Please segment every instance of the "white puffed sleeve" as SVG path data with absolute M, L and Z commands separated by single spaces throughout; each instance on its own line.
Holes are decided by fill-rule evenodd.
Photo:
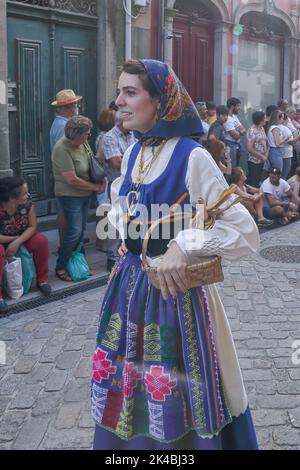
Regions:
M 253 219 L 245 207 L 239 203 L 226 211 L 215 223 L 209 230 L 189 229 L 181 231 L 174 240 L 182 250 L 187 254 L 189 261 L 199 256 L 207 256 L 218 255 L 227 259 L 235 259 L 254 252 L 258 249 L 260 241 L 258 230 Z M 196 148 L 190 154 L 186 178 L 186 184 L 190 194 L 190 199 L 193 206 L 201 197 L 208 204 L 215 202 L 218 198 L 221 192 L 228 187 L 226 180 L 211 156 L 207 151 L 201 148 Z
M 119 196 L 119 191 L 124 181 L 125 175 L 127 170 L 128 162 L 132 149 L 135 144 L 133 144 L 126 150 L 123 156 L 121 166 L 121 175 L 112 182 L 110 190 L 111 198 L 111 208 L 108 214 L 108 218 L 110 223 L 119 231 L 120 236 L 124 241 L 124 213 L 121 206 Z

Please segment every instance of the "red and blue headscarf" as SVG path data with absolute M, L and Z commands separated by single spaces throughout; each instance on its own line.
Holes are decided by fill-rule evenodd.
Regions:
M 193 136 L 198 137 L 203 134 L 203 127 L 199 115 L 195 106 L 187 91 L 170 66 L 160 61 L 148 59 L 138 61 L 144 66 L 145 70 L 153 83 L 160 97 L 160 117 L 156 125 L 145 134 L 135 131 L 136 137 L 142 140 L 152 137 L 163 138 L 168 138 L 184 136 Z

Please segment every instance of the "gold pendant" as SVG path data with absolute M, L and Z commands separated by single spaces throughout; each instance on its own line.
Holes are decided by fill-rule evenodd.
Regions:
M 135 213 L 137 208 L 138 200 L 139 202 L 140 193 L 136 191 L 131 191 L 127 194 L 126 199 L 127 210 L 128 214 L 132 217 Z

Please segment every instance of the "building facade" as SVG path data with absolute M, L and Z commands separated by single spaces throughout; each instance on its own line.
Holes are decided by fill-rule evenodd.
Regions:
M 96 122 L 99 109 L 103 109 L 115 94 L 118 67 L 124 60 L 124 12 L 119 0 L 104 0 L 100 2 L 85 0 L 28 0 L 4 1 L 0 0 L 1 61 L 0 66 L 0 147 L 1 151 L 0 166 L 0 177 L 12 173 L 22 175 L 28 184 L 31 195 L 35 201 L 38 215 L 47 215 L 56 211 L 56 205 L 53 193 L 53 184 L 49 137 L 49 132 L 54 116 L 54 111 L 50 104 L 55 98 L 56 92 L 64 88 L 70 88 L 83 97 L 81 108 L 81 113 L 91 118 L 95 126 L 94 137 L 96 133 Z
M 50 104 L 58 90 L 68 87 L 83 96 L 82 112 L 91 118 L 96 126 L 96 116 L 116 96 L 117 80 L 120 66 L 127 57 L 150 57 L 164 60 L 173 66 L 194 100 L 213 100 L 218 104 L 225 103 L 228 96 L 236 96 L 242 99 L 244 117 L 246 121 L 255 109 L 262 109 L 283 97 L 300 106 L 300 2 L 296 0 L 68 0 L 0 0 L 0 177 L 13 172 L 25 176 L 37 205 L 38 214 L 43 215 L 55 212 L 49 141 L 49 130 L 54 116 Z
M 238 96 L 242 100 L 245 114 L 250 114 L 253 109 L 261 109 L 283 97 L 298 105 L 296 97 L 300 94 L 294 93 L 300 76 L 300 2 L 296 0 L 152 0 L 149 13 L 152 17 L 151 44 L 140 55 L 160 58 L 171 64 L 194 100 L 213 100 L 217 103 L 225 103 L 228 96 Z M 158 32 L 156 19 L 160 13 L 163 18 L 163 27 Z M 162 48 L 157 47 L 161 40 Z

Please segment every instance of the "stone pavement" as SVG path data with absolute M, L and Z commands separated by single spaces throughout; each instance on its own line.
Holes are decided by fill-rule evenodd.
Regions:
M 6 365 L 0 366 L 0 449 L 90 449 L 92 445 L 93 425 L 89 410 L 89 393 L 91 369 L 91 358 L 95 344 L 98 316 L 98 306 L 104 292 L 103 288 L 71 296 L 62 300 L 0 319 L 0 339 L 6 343 L 7 359 Z M 300 365 L 292 363 L 293 342 L 300 339 L 300 263 L 277 263 L 263 258 L 257 253 L 244 259 L 224 264 L 225 280 L 219 287 L 221 295 L 232 329 L 244 377 L 261 449 L 300 449 Z M 262 249 L 273 246 L 287 245 L 300 250 L 300 222 L 261 234 Z

